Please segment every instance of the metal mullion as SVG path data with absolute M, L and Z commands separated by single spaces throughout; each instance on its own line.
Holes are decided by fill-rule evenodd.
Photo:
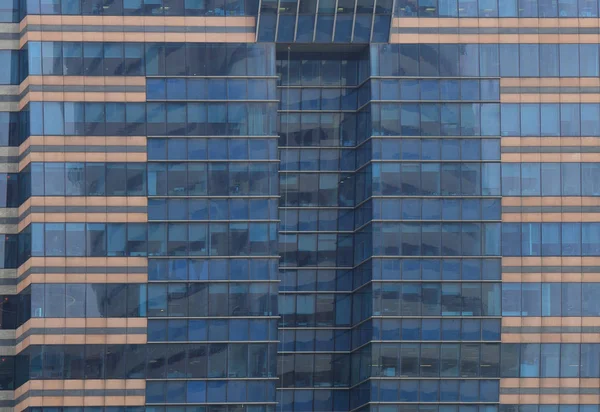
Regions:
M 337 21 L 337 17 L 338 11 L 339 0 L 336 0 L 334 11 L 334 19 L 333 26 L 332 30 L 331 43 L 334 43 L 336 26 Z
M 387 41 L 390 42 L 392 33 L 393 23 L 395 9 L 396 1 L 398 0 L 393 0 L 392 3 L 392 8 L 390 16 L 390 27 Z
M 313 33 L 312 42 L 313 44 L 316 40 L 317 23 L 319 14 L 319 10 L 320 0 L 317 0 L 316 5 L 316 7 L 314 17 L 314 22 Z M 288 78 L 288 82 L 289 84 L 289 80 Z
M 300 1 L 302 0 L 297 0 L 296 16 L 295 23 L 294 33 L 293 40 L 294 44 L 296 41 L 298 29 L 299 11 L 300 5 Z M 289 84 L 289 80 L 288 78 L 288 82 Z
M 352 27 L 351 32 L 351 36 L 350 43 L 353 43 L 354 39 L 354 34 L 356 21 L 357 9 L 358 4 L 358 0 L 355 0 L 354 8 L 353 13 Z
M 279 12 L 280 8 L 280 4 L 282 0 L 279 0 L 277 4 L 276 13 L 276 24 L 275 31 L 274 42 L 277 42 L 279 25 L 279 17 L 280 13 Z
M 372 18 L 372 22 L 370 31 L 369 42 L 369 44 L 372 40 L 374 28 L 375 14 L 377 4 L 377 0 L 375 0 L 373 5 Z
M 258 42 L 259 29 L 260 25 L 261 15 L 262 0 L 259 0 L 258 8 L 257 13 L 256 25 L 255 32 L 255 42 Z

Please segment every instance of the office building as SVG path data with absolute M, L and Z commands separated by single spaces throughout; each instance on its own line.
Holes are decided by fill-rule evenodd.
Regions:
M 600 412 L 600 26 L 598 0 L 26 0 L 0 0 L 0 304 L 0 412 Z

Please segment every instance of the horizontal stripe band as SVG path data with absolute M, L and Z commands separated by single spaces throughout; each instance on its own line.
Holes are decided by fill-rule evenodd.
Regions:
M 502 266 L 502 273 L 572 273 L 600 273 L 600 266 Z
M 34 397 L 84 397 L 82 396 L 91 397 L 113 397 L 136 396 L 145 396 L 145 390 L 139 389 L 84 389 L 82 390 L 30 390 L 13 401 L 13 406 L 17 405 L 29 398 Z
M 507 27 L 396 27 L 391 29 L 392 34 L 600 34 L 600 28 L 596 27 Z
M 600 394 L 600 388 L 563 388 L 565 387 L 557 388 L 500 388 L 500 394 L 564 394 L 585 395 L 587 394 L 592 395 L 596 395 Z
M 502 333 L 600 333 L 600 327 L 589 327 L 581 326 L 583 327 L 571 326 L 525 326 L 523 327 L 502 327 Z
M 17 345 L 33 335 L 113 335 L 136 334 L 140 334 L 147 335 L 147 329 L 139 327 L 126 327 L 122 328 L 114 327 L 97 328 L 93 327 L 85 328 L 78 327 L 76 328 L 33 328 L 26 331 L 14 340 Z
M 34 267 L 27 269 L 17 280 L 17 284 L 23 281 L 33 274 L 97 274 L 101 275 L 106 274 L 147 274 L 148 270 L 147 267 L 143 267 L 127 266 L 123 267 L 119 266 L 115 267 L 105 267 L 73 266 L 72 267 L 66 266 L 56 267 L 47 266 L 43 267 Z
M 600 153 L 600 146 L 501 146 L 501 153 Z
M 23 160 L 26 156 L 32 152 L 36 152 L 55 153 L 59 152 L 70 153 L 76 152 L 99 153 L 146 153 L 148 149 L 144 146 L 106 145 L 107 146 L 93 145 L 31 145 L 19 158 L 19 160 Z
M 568 93 L 587 94 L 591 94 L 600 93 L 600 87 L 514 87 L 504 86 L 500 88 L 500 93 L 511 94 L 518 94 L 520 93 L 525 94 L 529 93 L 540 94 L 553 94 Z
M 127 92 L 131 93 L 136 92 L 143 93 L 147 92 L 145 86 L 125 85 L 29 85 L 25 91 L 20 97 L 22 98 L 28 92 Z
M 502 213 L 600 213 L 600 206 L 596 207 L 592 206 L 502 206 Z
M 163 26 L 109 25 L 48 25 L 28 24 L 24 30 L 16 38 L 25 36 L 29 32 L 88 32 L 103 32 L 126 33 L 136 32 L 155 33 L 254 33 L 256 29 L 252 26 Z M 6 39 L 13 40 L 15 35 L 13 34 L 6 34 Z
M 22 219 L 31 213 L 147 213 L 147 207 L 141 206 L 32 206 L 19 217 Z

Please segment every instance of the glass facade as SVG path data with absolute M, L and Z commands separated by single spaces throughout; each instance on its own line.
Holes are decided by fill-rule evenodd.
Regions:
M 600 64 L 598 2 L 594 0 L 0 0 L 0 187 L 0 412 L 71 412 L 598 412 L 600 393 Z

